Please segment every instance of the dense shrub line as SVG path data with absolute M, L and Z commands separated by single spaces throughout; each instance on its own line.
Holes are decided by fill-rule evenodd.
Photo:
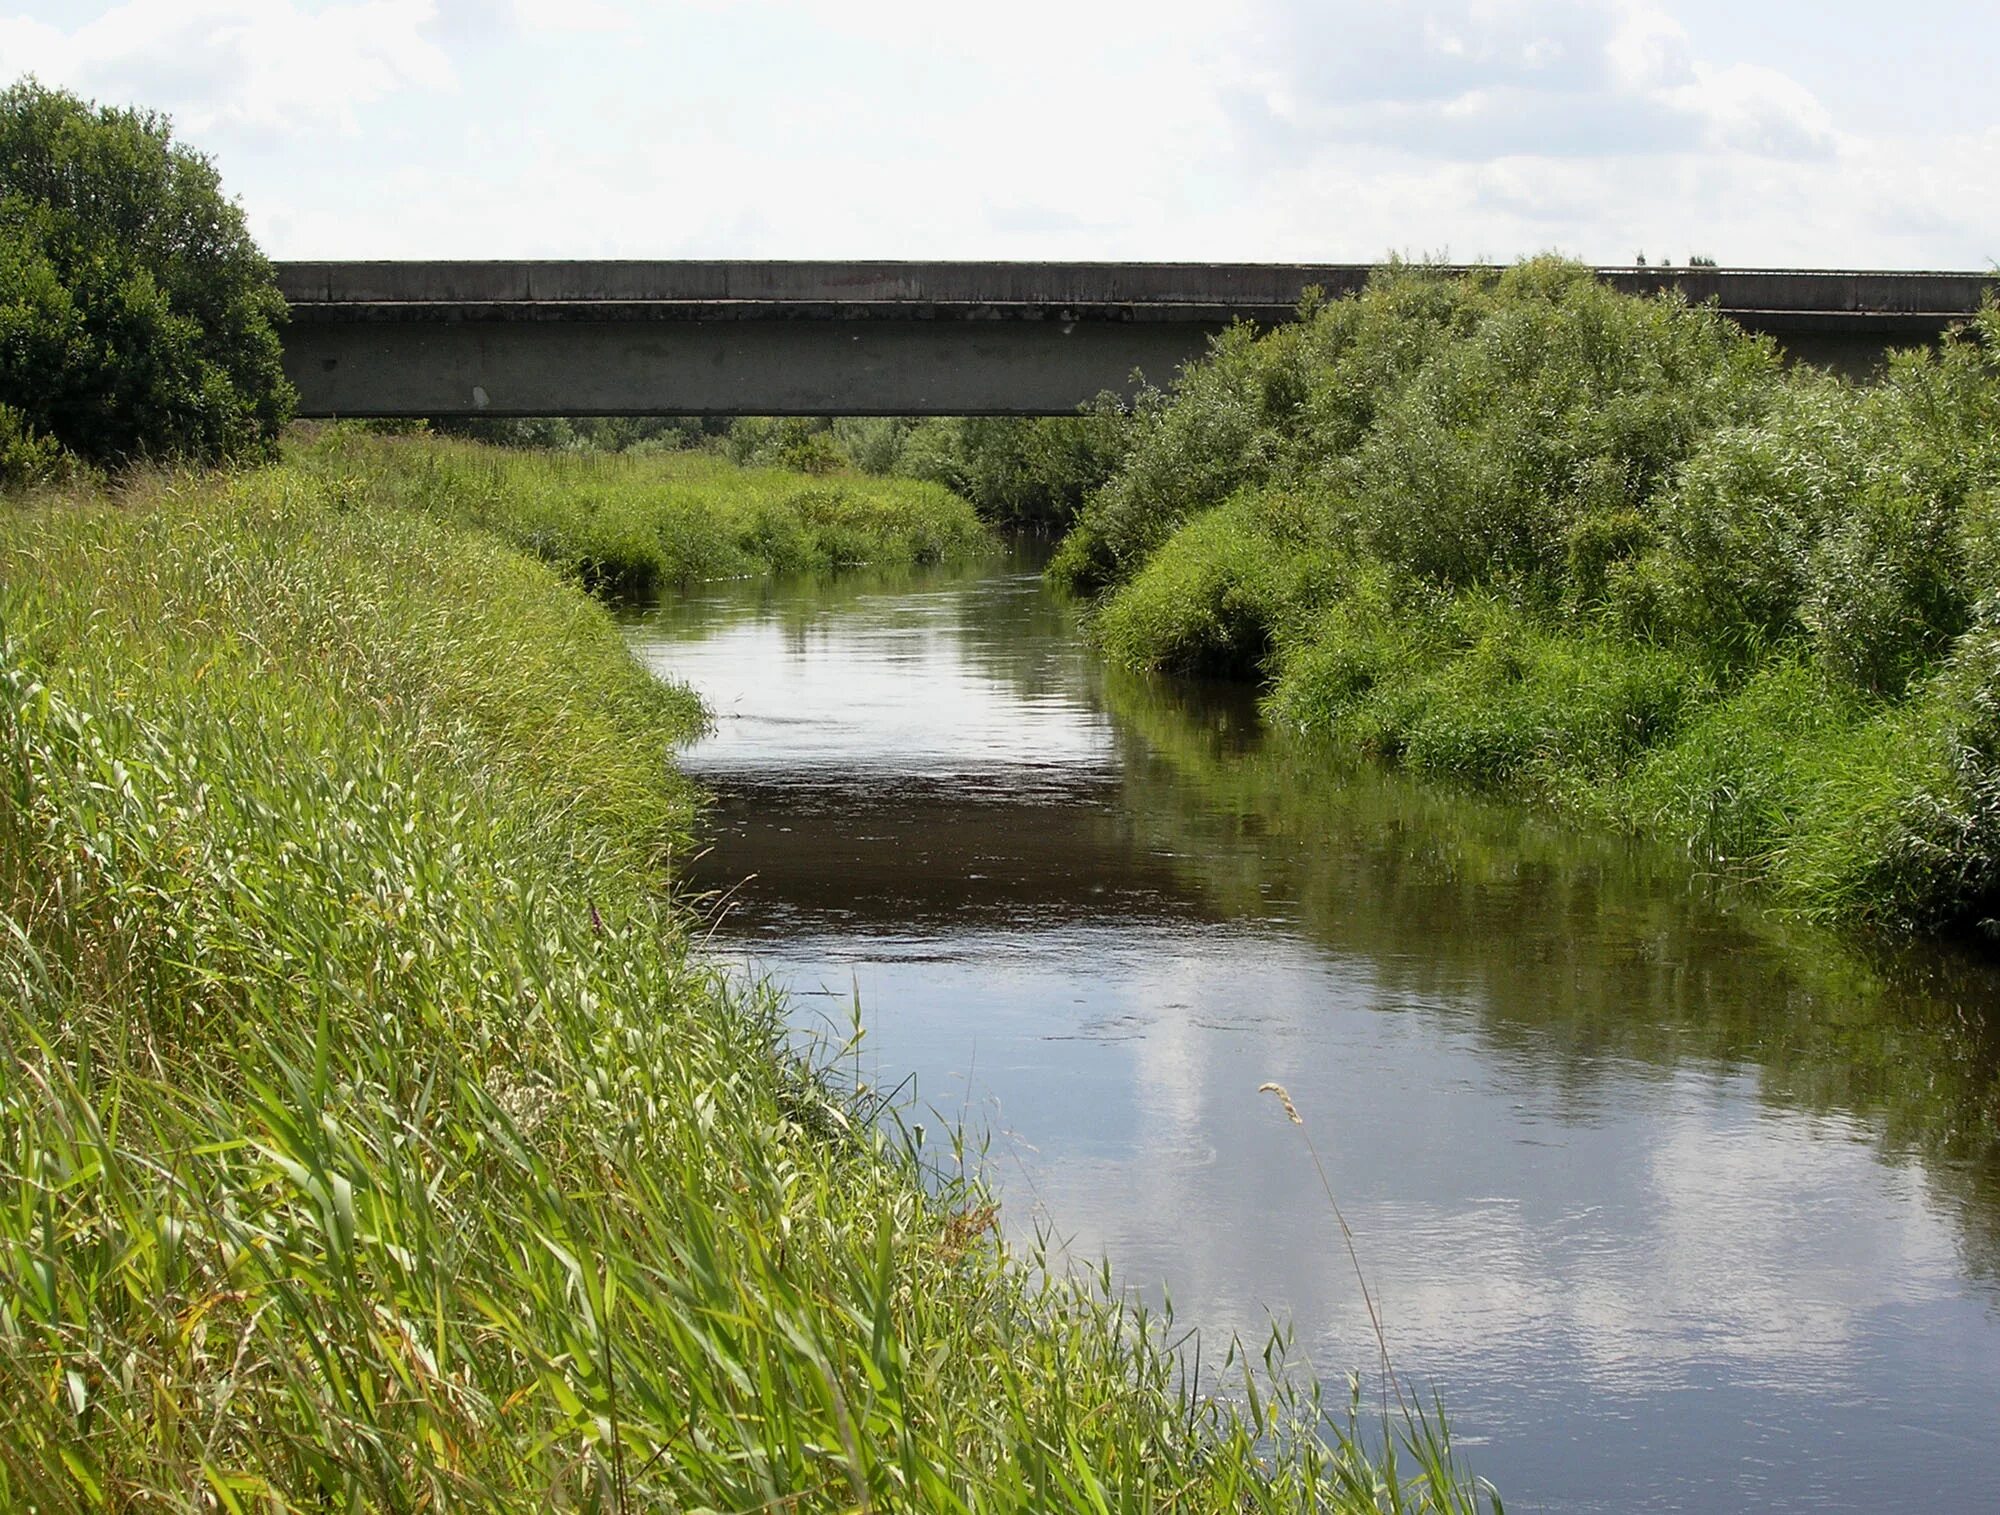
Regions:
M 683 450 L 709 453 L 750 468 L 774 468 L 821 477 L 855 473 L 935 482 L 972 503 L 982 519 L 1002 528 L 1048 534 L 1065 529 L 1089 493 L 1107 480 L 1125 456 L 1131 433 L 1129 413 L 1114 396 L 1104 395 L 1072 417 L 889 417 L 589 418 L 437 420 L 430 429 L 510 448 L 573 452 L 651 452 Z
M 643 598 L 696 581 L 777 572 L 823 572 L 870 562 L 929 563 L 967 555 L 987 547 L 991 538 L 968 504 L 940 487 L 914 480 L 815 476 L 777 467 L 743 468 L 707 453 L 656 449 L 625 451 L 510 449 L 436 436 L 387 434 L 341 425 L 301 436 L 293 466 L 348 492 L 486 530 L 535 554 L 596 592 L 619 599 Z
M 1227 333 L 1164 402 L 1140 407 L 1124 464 L 1087 502 L 1052 571 L 1100 598 L 1097 635 L 1123 663 L 1266 678 L 1273 716 L 1432 773 L 1534 791 L 1669 837 L 1761 876 L 1807 912 L 1927 930 L 1982 926 L 2000 912 L 2000 315 L 1992 308 L 1937 350 L 1897 354 L 1880 383 L 1863 386 L 1797 367 L 1711 310 L 1613 294 L 1576 266 L 1545 258 L 1481 279 L 1392 267 L 1357 298 L 1309 306 L 1294 325 Z

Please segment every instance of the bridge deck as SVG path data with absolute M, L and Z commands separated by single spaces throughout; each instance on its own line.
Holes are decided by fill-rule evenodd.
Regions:
M 1233 320 L 1273 323 L 1288 318 L 1309 286 L 1335 297 L 1360 289 L 1374 269 L 1358 264 L 1223 264 L 546 261 L 279 263 L 279 284 L 293 311 L 285 358 L 305 415 L 818 414 L 1062 413 L 1104 389 L 1128 390 L 1135 369 L 1161 383 Z M 1597 276 L 1634 295 L 1676 289 L 1778 339 L 1798 355 L 1859 371 L 1890 346 L 1927 341 L 1974 312 L 1996 276 L 1983 273 L 1607 268 Z

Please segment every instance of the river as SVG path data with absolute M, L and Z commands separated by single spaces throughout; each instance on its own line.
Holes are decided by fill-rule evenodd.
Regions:
M 719 719 L 681 763 L 717 796 L 696 881 L 712 892 L 713 950 L 790 986 L 800 1026 L 842 1036 L 858 1002 L 866 1080 L 912 1099 L 908 1120 L 978 1131 L 1013 1236 L 1048 1232 L 1080 1263 L 1108 1257 L 1123 1282 L 1202 1330 L 1211 1363 L 1231 1332 L 1260 1344 L 1280 1317 L 1318 1372 L 1373 1384 L 1374 1336 L 1302 1135 L 1317 1145 L 1355 1237 L 1399 1373 L 1442 1397 L 1465 1461 L 1499 1487 L 1511 1512 L 2000 1510 L 2000 976 L 1945 952 L 1879 949 L 1784 923 L 1683 856 L 1341 762 L 1261 730 L 1246 693 L 1123 676 L 1099 663 L 1025 557 L 965 568 L 855 575 L 828 582 L 709 584 L 627 620 L 641 658 L 698 689 Z M 1258 1089 L 1284 1083 L 1308 1124 L 1304 1134 Z

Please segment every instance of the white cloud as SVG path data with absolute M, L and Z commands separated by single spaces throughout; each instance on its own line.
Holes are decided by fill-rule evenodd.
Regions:
M 1603 50 L 1616 84 L 1628 92 L 1675 87 L 1688 81 L 1694 73 L 1689 37 L 1683 28 L 1668 15 L 1649 7 L 1639 6 L 1628 9 Z
M 1592 260 L 1701 253 L 1776 263 L 1980 266 L 2000 252 L 1991 195 L 1996 148 L 1986 121 L 1923 132 L 1904 109 L 1854 109 L 1876 97 L 1788 50 L 1747 57 L 1735 36 L 1661 0 L 1256 0 L 1235 10 L 1174 0 L 1023 0 L 999 29 L 988 11 L 900 0 L 640 3 L 630 0 L 128 0 L 93 17 L 51 3 L 0 24 L 0 74 L 30 70 L 99 98 L 159 105 L 209 151 L 276 256 L 636 256 L 1371 259 L 1391 250 L 1511 257 L 1551 246 Z
M 638 23 L 628 8 L 611 0 L 513 0 L 513 16 L 516 23 L 527 32 L 583 32 L 604 33 L 628 31 Z
M 1704 145 L 1716 150 L 1773 158 L 1797 158 L 1826 155 L 1839 145 L 1831 115 L 1811 92 L 1777 70 L 1750 64 L 1714 65 L 1696 62 L 1690 82 L 1662 91 L 1655 96 L 1699 126 Z
M 1697 142 L 1719 150 L 1771 157 L 1806 157 L 1831 151 L 1833 136 L 1827 112 L 1806 88 L 1775 69 L 1744 64 L 1718 66 L 1695 58 L 1689 36 L 1669 15 L 1633 0 L 1460 0 L 1419 11 L 1403 4 L 1371 7 L 1359 18 L 1273 4 L 1281 20 L 1263 57 L 1246 60 L 1243 123 L 1257 151 L 1352 142 L 1382 143 L 1422 157 L 1476 161 L 1517 154 L 1561 157 L 1659 154 Z
M 24 73 L 110 101 L 142 103 L 168 110 L 185 133 L 234 128 L 282 132 L 333 125 L 349 133 L 359 129 L 358 109 L 405 88 L 447 89 L 454 79 L 450 60 L 424 33 L 435 12 L 428 0 L 367 0 L 308 9 L 294 0 L 130 0 L 69 31 L 33 20 L 0 20 L 0 70 L 10 76 Z

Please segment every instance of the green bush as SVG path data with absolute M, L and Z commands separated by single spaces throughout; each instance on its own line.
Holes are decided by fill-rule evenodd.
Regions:
M 837 472 L 847 467 L 851 461 L 832 432 L 832 423 L 824 418 L 788 417 L 741 417 L 730 423 L 723 449 L 732 462 L 745 467 L 779 467 L 798 473 L 821 475 Z
M 1937 661 L 1967 624 L 1972 600 L 1996 582 L 1990 500 L 2000 477 L 2000 374 L 1988 343 L 1962 335 L 1932 353 L 1900 354 L 1884 383 L 1862 389 L 1806 371 L 1785 376 L 1761 419 L 1716 431 L 1657 498 L 1658 555 L 1649 573 L 1631 582 L 1658 596 L 1656 624 L 1700 648 L 1723 668 L 1749 669 L 1773 648 L 1795 641 L 1810 647 L 1832 673 L 1863 691 L 1895 696 Z
M 207 461 L 269 455 L 294 398 L 282 372 L 276 327 L 286 315 L 269 268 L 205 157 L 173 144 L 166 118 L 147 112 L 99 108 L 29 81 L 0 92 L 0 403 L 20 411 L 32 428 L 92 463 L 119 465 L 150 457 Z
M 1912 699 L 1873 710 L 1822 761 L 1813 792 L 1778 847 L 1772 869 L 1782 889 L 1813 913 L 1864 919 L 1904 931 L 1965 927 L 2000 935 L 2000 760 L 2000 604 L 1988 601 L 1976 627 L 1961 638 L 1949 659 Z
M 1594 781 L 1619 776 L 1650 747 L 1673 734 L 1706 689 L 1698 669 L 1670 652 L 1604 636 L 1555 633 L 1503 598 L 1485 592 L 1400 598 L 1396 577 L 1377 569 L 1350 575 L 1349 588 L 1286 659 L 1269 707 L 1276 718 L 1297 729 L 1325 731 L 1429 774 L 1491 786 L 1528 780 L 1546 789 L 1567 789 L 1582 775 Z
M 1451 584 L 1512 583 L 1542 598 L 1556 598 L 1565 587 L 1573 533 L 1583 519 L 1641 512 L 1657 487 L 1716 427 L 1753 418 L 1765 404 L 1778 359 L 1768 343 L 1751 340 L 1719 315 L 1670 299 L 1643 301 L 1617 295 L 1580 268 L 1543 261 L 1509 270 L 1494 291 L 1492 312 L 1468 336 L 1435 349 L 1419 374 L 1384 407 L 1338 474 L 1354 499 L 1357 530 L 1368 551 L 1416 576 Z
M 524 450 L 566 450 L 620 452 L 635 450 L 669 451 L 720 445 L 728 423 L 713 418 L 657 416 L 579 417 L 528 417 L 454 416 L 412 421 L 381 420 L 365 423 L 372 429 L 398 434 L 426 430 L 496 446 Z
M 1713 703 L 1684 725 L 1676 740 L 1653 751 L 1633 772 L 1615 807 L 1648 832 L 1682 844 L 1711 864 L 1735 860 L 1761 866 L 1790 823 L 1807 806 L 1817 754 L 1862 717 L 1862 703 L 1810 663 L 1795 656 L 1770 662 L 1739 689 Z
M 921 423 L 903 417 L 837 417 L 832 424 L 832 433 L 836 443 L 856 468 L 865 473 L 880 475 L 896 472 L 907 445 Z
M 1100 592 L 1133 577 L 1179 522 L 1243 488 L 1270 481 L 1324 489 L 1330 466 L 1365 436 L 1379 411 L 1429 358 L 1472 327 L 1489 297 L 1483 284 L 1446 278 L 1427 268 L 1394 266 L 1380 272 L 1360 298 L 1325 302 L 1310 294 L 1298 321 L 1260 335 L 1252 326 L 1240 325 L 1216 338 L 1206 359 L 1185 368 L 1171 394 L 1145 391 L 1130 424 L 1123 462 L 1102 488 L 1089 497 L 1051 567 L 1052 577 L 1082 592 Z
M 1769 649 L 1799 635 L 1812 549 L 1845 504 L 1862 489 L 1867 457 L 1850 397 L 1843 383 L 1815 376 L 1780 387 L 1776 403 L 1758 424 L 1723 428 L 1687 463 L 1673 485 L 1658 496 L 1652 509 L 1660 537 L 1660 592 L 1668 621 L 1678 633 L 1729 667 L 1751 666 Z
M 1567 583 L 1574 608 L 1596 607 L 1608 599 L 1616 570 L 1642 556 L 1655 540 L 1654 530 L 1642 514 L 1628 507 L 1583 513 L 1569 528 L 1567 546 Z
M 1443 777 L 1534 787 L 1587 811 L 1664 834 L 1765 878 L 1800 909 L 1924 929 L 1978 926 L 2000 915 L 2000 782 L 1993 758 L 2000 675 L 1980 607 L 2000 605 L 2000 306 L 1932 349 L 1895 355 L 1882 382 L 1865 387 L 1796 366 L 1708 309 L 1614 293 L 1577 266 L 1540 258 L 1493 277 L 1391 267 L 1354 299 L 1304 302 L 1299 321 L 1266 334 L 1235 328 L 1168 393 L 1146 397 L 1120 469 L 1087 502 L 1050 572 L 1099 596 L 1092 625 L 1119 662 L 1266 679 L 1272 716 Z
M 917 423 L 905 436 L 893 470 L 906 476 L 931 480 L 970 500 L 985 519 L 1004 526 L 1045 531 L 1067 527 L 1086 497 L 1110 478 L 1125 455 L 1130 421 L 1120 400 L 1105 393 L 1076 416 L 938 418 Z
M 0 403 L 0 490 L 18 490 L 53 480 L 64 473 L 66 454 L 53 438 L 38 433 L 22 412 Z
M 1311 548 L 1327 532 L 1321 512 L 1311 498 L 1271 488 L 1239 494 L 1185 523 L 1119 593 L 1106 600 L 1095 626 L 1100 642 L 1113 658 L 1128 665 L 1214 675 L 1264 678 L 1269 658 L 1282 641 L 1294 639 L 1322 606 L 1340 594 L 1346 564 Z
M 1218 337 L 1207 360 L 1184 370 L 1173 404 L 1155 390 L 1142 394 L 1132 419 L 1131 445 L 1119 469 L 1089 500 L 1050 568 L 1054 577 L 1080 591 L 1094 591 L 1129 578 L 1180 523 L 1241 488 L 1263 482 L 1269 475 L 1269 457 L 1260 425 L 1256 331 L 1240 324 Z

